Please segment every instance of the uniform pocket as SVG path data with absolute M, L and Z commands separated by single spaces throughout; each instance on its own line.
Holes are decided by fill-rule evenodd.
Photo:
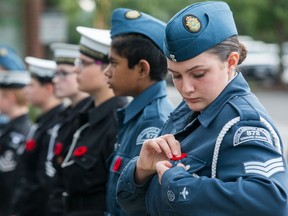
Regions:
M 81 167 L 82 168 L 86 170 L 88 170 L 95 166 L 96 163 L 98 159 L 96 159 L 98 158 L 92 155 L 86 154 L 80 157 L 74 157 L 74 159 L 75 163 Z

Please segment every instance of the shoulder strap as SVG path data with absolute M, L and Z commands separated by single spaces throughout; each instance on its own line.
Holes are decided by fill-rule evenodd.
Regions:
M 218 136 L 217 137 L 216 142 L 214 148 L 212 163 L 211 170 L 211 176 L 212 178 L 216 178 L 217 170 L 217 165 L 220 148 L 222 141 L 224 137 L 231 127 L 237 123 L 241 120 L 260 120 L 268 129 L 272 135 L 274 141 L 274 145 L 279 153 L 282 154 L 282 151 L 280 141 L 278 135 L 272 126 L 267 120 L 260 116 L 258 112 L 256 110 L 252 109 L 248 102 L 243 98 L 242 97 L 240 98 L 236 98 L 238 99 L 237 104 L 233 103 L 233 99 L 230 103 L 238 112 L 240 116 L 234 118 L 227 122 L 221 130 Z

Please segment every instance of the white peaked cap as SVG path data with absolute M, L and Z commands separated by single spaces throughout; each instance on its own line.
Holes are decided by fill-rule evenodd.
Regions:
M 25 58 L 25 62 L 28 64 L 28 68 L 31 73 L 34 74 L 39 77 L 53 77 L 57 66 L 55 61 L 43 59 L 38 58 L 29 56 Z
M 54 54 L 54 59 L 58 65 L 58 63 L 69 63 L 73 64 L 75 59 L 79 57 L 80 54 L 78 45 L 63 43 L 54 43 L 50 45 L 50 47 Z
M 30 83 L 30 73 L 29 75 L 28 71 L 23 71 L 15 72 L 11 73 L 9 70 L 8 72 L 4 72 L 0 73 L 0 88 L 5 88 L 9 87 L 14 88 L 21 88 L 25 86 Z
M 81 52 L 91 57 L 101 60 L 101 56 L 105 55 L 106 56 L 108 55 L 110 47 L 111 41 L 110 34 L 110 30 L 93 28 L 79 26 L 75 29 L 81 34 L 80 45 L 80 52 Z

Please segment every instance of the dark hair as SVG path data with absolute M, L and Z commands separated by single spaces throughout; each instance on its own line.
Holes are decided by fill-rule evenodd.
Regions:
M 41 77 L 33 73 L 31 73 L 31 77 L 35 79 L 42 85 L 49 84 L 53 84 L 52 79 L 54 78 L 50 77 Z
M 150 76 L 151 80 L 159 81 L 165 79 L 167 74 L 167 61 L 165 56 L 161 50 L 147 37 L 140 34 L 136 34 L 128 34 L 116 36 L 112 39 L 111 48 L 119 55 L 124 58 L 127 58 L 128 62 L 128 68 L 132 68 L 142 59 L 146 60 L 150 66 Z
M 222 62 L 226 61 L 231 52 L 238 52 L 239 54 L 239 60 L 238 65 L 240 65 L 245 59 L 247 54 L 247 50 L 245 46 L 241 43 L 239 41 L 237 36 L 232 36 L 209 50 L 208 52 L 217 55 Z

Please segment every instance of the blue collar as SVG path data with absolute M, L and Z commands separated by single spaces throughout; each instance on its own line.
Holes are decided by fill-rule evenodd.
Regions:
M 250 89 L 248 84 L 241 73 L 238 73 L 236 77 L 231 80 L 218 97 L 205 109 L 201 113 L 198 118 L 201 124 L 205 127 L 209 125 L 222 109 L 223 106 L 232 98 L 236 96 L 238 96 L 245 95 L 250 93 Z
M 155 99 L 167 96 L 166 85 L 166 81 L 162 80 L 162 81 L 157 82 L 148 88 L 139 95 L 133 99 L 127 107 L 118 111 L 118 115 L 121 116 L 125 115 L 123 120 L 123 124 L 127 123 L 129 121 L 139 113 L 150 103 Z M 123 118 L 119 118 L 119 120 L 121 119 Z

